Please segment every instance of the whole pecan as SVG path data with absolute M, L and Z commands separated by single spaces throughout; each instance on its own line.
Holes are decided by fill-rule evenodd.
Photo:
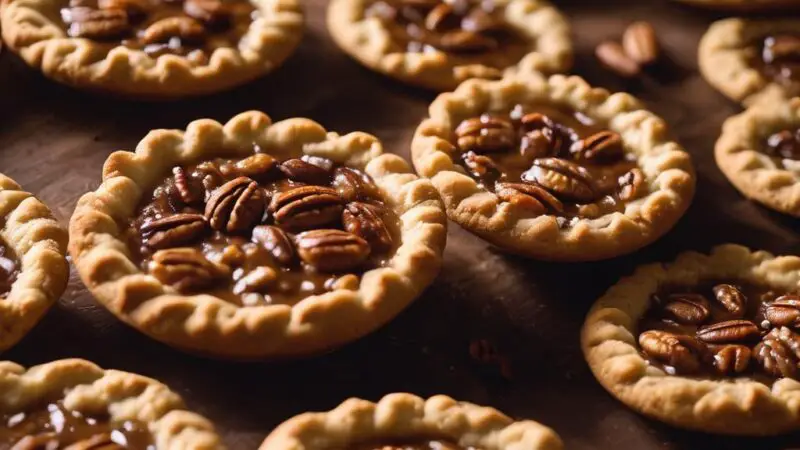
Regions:
M 294 261 L 295 255 L 294 245 L 291 240 L 283 230 L 276 226 L 262 225 L 254 228 L 252 234 L 252 238 L 253 242 L 259 243 L 271 254 L 274 259 L 284 266 L 289 265 Z
M 158 249 L 181 246 L 191 243 L 203 236 L 207 229 L 207 222 L 205 216 L 198 214 L 183 214 L 181 213 L 143 223 L 140 227 L 140 231 L 146 245 L 151 248 Z
M 171 38 L 179 38 L 184 42 L 200 42 L 206 37 L 206 31 L 202 24 L 195 20 L 189 17 L 172 16 L 156 21 L 144 30 L 141 36 L 142 42 L 146 44 L 164 43 L 168 42 Z
M 331 180 L 332 175 L 330 171 L 316 165 L 310 163 L 298 158 L 294 158 L 285 161 L 280 164 L 279 168 L 290 180 L 298 182 L 319 185 L 328 184 Z
M 218 27 L 229 23 L 230 15 L 230 9 L 226 3 L 220 0 L 185 0 L 183 3 L 183 9 L 185 14 L 212 27 Z
M 470 174 L 484 183 L 490 185 L 502 177 L 502 172 L 499 168 L 489 156 L 476 154 L 475 152 L 469 151 L 461 155 L 462 159 Z
M 602 131 L 580 140 L 576 141 L 570 148 L 570 152 L 576 160 L 603 164 L 616 162 L 624 156 L 624 150 L 622 140 L 619 134 L 611 131 Z
M 682 293 L 680 294 L 673 294 L 669 296 L 667 301 L 664 305 L 662 311 L 665 317 L 681 324 L 690 324 L 695 325 L 700 324 L 707 320 L 710 314 L 708 300 L 700 294 L 688 293 Z
M 339 221 L 343 208 L 343 200 L 334 189 L 320 186 L 301 186 L 277 194 L 273 198 L 270 207 L 277 225 L 294 230 L 304 230 L 330 224 Z
M 366 260 L 370 253 L 370 246 L 365 240 L 349 232 L 332 229 L 318 229 L 300 233 L 296 238 L 296 243 L 299 256 L 306 263 L 323 272 L 341 272 L 356 268 Z
M 753 352 L 755 358 L 762 366 L 767 373 L 776 377 L 785 377 L 797 379 L 800 365 L 800 337 L 795 333 L 785 326 L 779 328 L 775 328 L 765 335 L 760 343 L 754 347 Z
M 366 203 L 358 202 L 350 202 L 345 207 L 342 216 L 342 220 L 345 230 L 360 237 L 369 243 L 373 252 L 381 253 L 391 249 L 393 242 L 392 236 L 387 226 L 382 218 L 378 207 Z
M 618 181 L 619 187 L 618 196 L 621 201 L 631 201 L 642 196 L 645 190 L 645 180 L 644 173 L 638 168 L 634 168 L 619 177 Z
M 790 294 L 781 296 L 774 301 L 765 305 L 764 313 L 766 318 L 773 326 L 778 327 L 784 326 L 796 328 L 800 327 L 800 295 Z
M 496 184 L 495 191 L 496 195 L 502 200 L 522 207 L 530 210 L 536 214 L 558 213 L 562 213 L 564 209 L 562 202 L 545 189 L 533 183 L 508 183 L 505 182 Z
M 213 229 L 233 233 L 245 233 L 261 221 L 264 214 L 266 205 L 264 190 L 259 187 L 258 183 L 247 177 L 239 177 L 224 184 L 214 191 L 206 203 L 205 215 Z
M 531 169 L 523 173 L 521 177 L 524 181 L 534 182 L 548 190 L 558 197 L 568 200 L 587 203 L 595 199 L 597 195 L 592 177 L 588 171 L 582 167 L 569 161 L 557 158 L 541 158 L 535 160 Z
M 130 25 L 128 15 L 125 11 L 116 9 L 114 10 L 100 10 L 84 7 L 74 7 L 62 10 L 62 18 L 69 26 L 68 34 L 72 37 L 78 37 L 98 40 L 118 38 L 126 34 L 130 31 Z
M 642 349 L 647 355 L 664 364 L 672 367 L 679 373 L 692 373 L 699 370 L 704 361 L 707 350 L 705 346 L 693 337 L 656 330 L 651 330 L 641 333 L 638 340 Z
M 352 201 L 374 199 L 380 199 L 381 196 L 378 188 L 367 174 L 352 168 L 344 167 L 339 167 L 334 170 L 334 177 L 332 186 L 341 197 L 347 201 Z
M 225 266 L 214 263 L 206 258 L 200 250 L 185 247 L 160 250 L 153 254 L 152 259 L 149 263 L 149 272 L 162 283 L 170 285 L 182 292 L 196 291 L 213 285 L 220 279 L 228 275 L 229 269 Z
M 278 281 L 278 273 L 273 269 L 266 266 L 259 266 L 250 271 L 235 283 L 233 287 L 232 292 L 237 295 L 254 292 L 264 292 Z
M 509 120 L 489 115 L 482 115 L 484 116 L 464 120 L 457 127 L 455 131 L 457 138 L 457 144 L 462 151 L 472 151 L 479 154 L 504 151 L 513 148 L 515 140 L 515 131 L 513 125 Z
M 700 328 L 696 334 L 697 338 L 706 343 L 719 344 L 748 342 L 759 338 L 761 333 L 757 325 L 750 321 L 738 319 L 736 320 L 730 320 L 716 323 Z
M 227 177 L 231 175 L 248 177 L 255 180 L 266 181 L 272 179 L 276 174 L 278 165 L 278 161 L 274 157 L 262 153 L 258 153 L 238 161 L 234 164 L 228 164 L 224 165 L 220 168 L 220 172 Z
M 736 286 L 728 284 L 721 284 L 714 286 L 712 290 L 717 301 L 730 313 L 736 318 L 740 318 L 744 316 L 746 307 L 746 297 Z
M 720 374 L 727 375 L 739 374 L 744 372 L 748 368 L 751 357 L 751 349 L 742 345 L 726 345 L 716 351 L 714 355 L 714 367 Z

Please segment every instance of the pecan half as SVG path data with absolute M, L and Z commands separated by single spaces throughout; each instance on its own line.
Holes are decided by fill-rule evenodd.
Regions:
M 665 317 L 681 324 L 689 324 L 696 325 L 702 323 L 707 320 L 710 314 L 708 301 L 705 297 L 699 294 L 689 293 L 684 293 L 680 294 L 673 294 L 669 296 L 667 301 L 662 310 Z
M 368 175 L 360 171 L 346 167 L 339 167 L 334 170 L 334 177 L 332 186 L 341 197 L 347 201 L 352 201 L 372 199 L 381 199 L 380 191 Z
M 370 251 L 369 244 L 363 239 L 349 232 L 332 229 L 318 229 L 301 233 L 296 238 L 296 244 L 300 258 L 306 263 L 323 272 L 340 272 L 356 268 L 364 262 L 369 255 Z
M 292 242 L 285 232 L 278 227 L 266 225 L 262 225 L 254 228 L 252 234 L 252 241 L 260 244 L 271 254 L 274 259 L 284 266 L 289 265 L 294 261 L 295 255 L 294 246 Z
M 201 42 L 205 37 L 206 31 L 202 24 L 195 20 L 189 17 L 179 17 L 168 17 L 157 21 L 145 29 L 141 36 L 142 42 L 146 44 L 164 43 L 168 42 L 171 38 L 179 38 L 185 42 Z
M 716 344 L 737 343 L 752 341 L 760 337 L 760 331 L 757 325 L 750 321 L 746 320 L 729 320 L 716 323 L 700 328 L 696 334 L 697 338 L 704 342 Z
M 205 215 L 213 229 L 233 233 L 245 233 L 261 221 L 264 214 L 266 205 L 264 192 L 255 181 L 246 177 L 239 177 L 224 184 L 214 191 L 206 204 Z
M 144 0 L 97 0 L 97 7 L 102 10 L 121 10 L 128 14 L 129 18 L 139 18 L 147 12 L 150 5 Z
M 533 166 L 521 176 L 523 180 L 536 183 L 547 189 L 559 198 L 587 203 L 593 201 L 597 195 L 592 178 L 586 169 L 572 162 L 557 158 L 541 158 L 534 161 Z
M 245 293 L 260 292 L 258 293 L 264 292 L 278 281 L 278 273 L 273 269 L 266 266 L 259 266 L 250 271 L 235 283 L 233 287 L 232 292 L 237 295 Z
M 725 375 L 731 375 L 743 373 L 748 368 L 751 357 L 751 349 L 742 345 L 725 345 L 714 353 L 714 366 L 718 373 Z
M 600 164 L 612 163 L 622 158 L 624 154 L 624 150 L 622 140 L 619 134 L 611 131 L 601 131 L 576 142 L 571 146 L 570 151 L 578 161 L 584 161 L 595 162 Z
M 623 77 L 633 77 L 638 76 L 641 72 L 641 66 L 633 59 L 627 55 L 620 43 L 613 41 L 604 41 L 595 48 L 595 55 L 602 65 L 610 70 Z
M 126 34 L 130 31 L 130 26 L 128 15 L 122 10 L 99 10 L 83 7 L 74 7 L 62 10 L 62 18 L 64 22 L 70 25 L 68 32 L 69 36 L 101 40 L 118 38 Z
M 425 18 L 425 26 L 428 30 L 435 31 L 440 31 L 457 27 L 460 20 L 454 9 L 453 5 L 448 3 L 439 3 L 429 12 Z
M 154 253 L 148 267 L 150 273 L 161 282 L 172 286 L 179 291 L 184 292 L 199 290 L 210 286 L 229 273 L 229 269 L 222 265 L 213 263 L 206 258 L 201 251 L 193 248 L 174 248 L 161 250 Z
M 759 344 L 754 347 L 753 352 L 755 358 L 762 366 L 766 372 L 776 377 L 785 377 L 797 379 L 800 365 L 800 337 L 795 333 L 785 326 L 779 328 L 775 328 L 766 335 Z
M 522 207 L 530 210 L 537 214 L 558 213 L 563 213 L 564 208 L 562 202 L 545 189 L 533 183 L 498 183 L 495 188 L 496 195 L 502 200 Z
M 183 4 L 184 13 L 190 17 L 213 27 L 216 27 L 228 24 L 230 17 L 230 10 L 224 2 L 219 0 L 185 0 Z
M 765 317 L 773 326 L 778 327 L 784 326 L 797 328 L 800 327 L 800 295 L 795 295 L 791 294 L 781 296 L 774 301 L 766 305 L 764 311 Z
M 619 185 L 618 198 L 623 201 L 631 201 L 642 196 L 645 192 L 645 180 L 644 173 L 638 168 L 634 168 L 619 177 L 618 182 Z
M 278 161 L 270 155 L 259 153 L 250 156 L 239 161 L 232 165 L 224 165 L 220 168 L 220 172 L 224 175 L 228 176 L 230 175 L 243 176 L 258 180 L 266 181 L 273 178 L 277 174 L 276 169 L 278 166 Z
M 390 250 L 393 243 L 393 239 L 391 234 L 380 214 L 377 207 L 366 203 L 358 202 L 350 202 L 345 207 L 342 216 L 342 220 L 345 230 L 360 237 L 369 243 L 373 252 L 381 253 Z
M 628 56 L 639 64 L 646 65 L 654 63 L 658 59 L 659 53 L 659 46 L 655 31 L 651 23 L 640 21 L 629 25 L 623 33 L 622 42 L 623 49 Z
M 472 151 L 479 154 L 504 151 L 513 148 L 515 140 L 515 133 L 513 125 L 510 121 L 497 117 L 486 115 L 477 118 L 473 118 L 462 121 L 457 127 L 455 131 L 457 138 L 457 144 L 462 151 Z
M 204 201 L 204 195 L 202 186 L 197 186 L 191 181 L 182 167 L 177 166 L 173 168 L 173 183 L 177 192 L 178 200 L 187 205 L 191 205 Z
M 743 317 L 745 313 L 747 299 L 743 293 L 735 286 L 728 284 L 721 284 L 714 286 L 712 290 L 717 301 L 730 313 L 737 318 Z
M 177 214 L 159 219 L 143 223 L 140 227 L 140 231 L 146 245 L 151 248 L 158 249 L 181 246 L 191 243 L 203 236 L 207 229 L 207 222 L 205 216 L 198 214 L 190 214 Z
M 298 182 L 319 185 L 328 184 L 331 180 L 332 175 L 330 171 L 316 165 L 310 163 L 298 158 L 287 160 L 280 164 L 279 168 L 290 180 Z
M 270 205 L 276 224 L 295 230 L 303 230 L 322 226 L 337 222 L 341 216 L 343 208 L 343 200 L 334 189 L 320 186 L 301 186 L 280 193 L 274 196 Z
M 703 344 L 690 336 L 680 335 L 658 330 L 650 330 L 641 333 L 638 340 L 642 349 L 647 355 L 664 364 L 672 367 L 679 373 L 691 373 L 699 370 L 705 358 L 706 349 Z
M 476 178 L 487 184 L 491 184 L 496 181 L 502 176 L 502 172 L 490 157 L 483 155 L 479 155 L 471 151 L 462 154 L 462 159 L 470 174 Z

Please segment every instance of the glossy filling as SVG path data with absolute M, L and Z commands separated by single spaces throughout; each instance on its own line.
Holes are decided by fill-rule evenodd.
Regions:
M 61 16 L 70 37 L 85 38 L 108 44 L 108 50 L 120 44 L 132 49 L 141 50 L 154 57 L 166 54 L 184 55 L 198 63 L 206 63 L 210 54 L 217 48 L 235 48 L 257 14 L 254 7 L 246 0 L 70 0 L 69 6 L 61 10 Z
M 175 167 L 172 175 L 159 185 L 140 207 L 128 231 L 131 251 L 144 270 L 182 293 L 208 293 L 238 305 L 293 304 L 309 296 L 337 289 L 357 289 L 360 275 L 365 271 L 384 265 L 399 245 L 399 219 L 383 201 L 383 195 L 368 175 L 355 169 L 337 165 L 328 159 L 306 156 L 281 162 L 264 153 L 240 160 L 217 159 L 186 167 Z
M 470 176 L 501 199 L 521 206 L 537 214 L 549 214 L 557 216 L 561 226 L 570 226 L 582 218 L 595 218 L 617 211 L 624 211 L 625 203 L 646 195 L 648 190 L 643 173 L 637 166 L 635 156 L 625 152 L 620 136 L 580 114 L 542 105 L 518 105 L 508 113 L 489 113 L 462 121 L 455 130 L 456 144 L 459 154 L 457 161 Z
M 450 1 L 430 0 L 376 0 L 369 5 L 365 13 L 366 17 L 373 17 L 381 20 L 390 32 L 400 51 L 411 52 L 420 52 L 443 51 L 455 56 L 470 57 L 481 56 L 481 63 L 501 69 L 517 62 L 528 52 L 528 46 L 523 38 L 507 24 L 504 18 L 504 7 L 499 6 L 490 0 L 454 0 Z
M 790 34 L 777 34 L 759 39 L 760 52 L 755 64 L 766 77 L 788 88 L 794 93 L 800 93 L 800 35 Z
M 18 276 L 20 268 L 19 262 L 12 250 L 1 238 L 0 241 L 0 297 L 5 297 L 10 291 L 13 284 L 16 280 Z
M 643 353 L 650 362 L 671 374 L 713 377 L 750 377 L 766 383 L 785 377 L 800 379 L 800 309 L 800 295 L 796 293 L 780 292 L 764 286 L 738 282 L 734 280 L 724 280 L 691 287 L 672 287 L 662 289 L 651 298 L 651 306 L 639 324 L 639 343 Z
M 403 442 L 381 443 L 369 443 L 353 446 L 348 450 L 479 450 L 478 448 L 470 446 L 466 447 L 461 446 L 448 441 L 440 440 L 426 440 L 424 441 Z
M 761 150 L 765 153 L 773 158 L 779 166 L 788 169 L 793 165 L 797 168 L 800 163 L 800 129 L 792 130 L 786 129 L 773 134 L 768 137 Z
M 102 449 L 107 450 L 123 449 L 140 450 L 156 450 L 151 435 L 144 424 L 130 421 L 116 424 L 110 423 L 107 418 L 85 416 L 78 412 L 65 409 L 61 403 L 50 403 L 46 407 L 31 411 L 12 414 L 3 414 L 0 419 L 4 425 L 0 430 L 0 446 L 5 449 L 20 450 L 57 450 L 61 449 L 74 450 Z

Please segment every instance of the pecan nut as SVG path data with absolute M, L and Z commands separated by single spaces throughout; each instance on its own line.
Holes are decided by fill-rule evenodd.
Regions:
M 474 32 L 463 30 L 455 30 L 443 34 L 440 38 L 437 46 L 445 51 L 456 53 L 477 53 L 489 51 L 496 49 L 499 45 L 496 39 Z
M 140 227 L 140 231 L 143 238 L 143 242 L 149 247 L 155 249 L 161 249 L 171 247 L 183 246 L 191 243 L 203 236 L 207 229 L 207 223 L 206 219 L 203 215 L 185 213 L 187 214 L 177 214 L 159 219 L 143 223 Z
M 130 26 L 128 14 L 125 11 L 116 9 L 112 10 L 100 10 L 84 7 L 75 7 L 62 10 L 62 18 L 69 26 L 68 32 L 69 36 L 99 40 L 118 38 L 126 34 L 130 31 Z
M 425 28 L 431 31 L 439 31 L 456 28 L 459 24 L 460 19 L 456 13 L 452 4 L 446 3 L 439 3 L 429 12 L 425 18 Z
M 673 294 L 669 296 L 667 301 L 662 310 L 665 317 L 681 324 L 690 324 L 695 325 L 700 324 L 706 321 L 710 314 L 708 300 L 700 294 L 686 293 L 680 294 Z
M 559 213 L 563 213 L 564 209 L 563 203 L 545 189 L 533 183 L 504 183 L 496 184 L 495 192 L 499 199 L 522 207 L 530 210 L 536 214 Z
M 295 255 L 294 245 L 290 239 L 284 231 L 278 227 L 266 225 L 262 225 L 254 228 L 252 234 L 252 241 L 261 244 L 272 256 L 276 261 L 285 266 L 289 265 L 294 261 Z
M 393 238 L 385 222 L 382 218 L 378 207 L 366 203 L 358 202 L 350 202 L 345 207 L 342 216 L 342 220 L 345 230 L 355 235 L 360 237 L 369 243 L 373 252 L 381 253 L 390 250 L 393 244 Z
M 332 229 L 318 229 L 301 233 L 296 238 L 296 243 L 299 256 L 307 264 L 323 272 L 341 272 L 356 268 L 365 262 L 370 252 L 370 246 L 365 240 L 349 232 Z
M 256 292 L 263 293 L 277 282 L 279 277 L 275 270 L 266 266 L 259 266 L 250 271 L 235 283 L 233 287 L 232 292 L 237 295 Z
M 576 142 L 571 146 L 570 151 L 577 160 L 603 164 L 612 163 L 620 159 L 624 156 L 624 150 L 622 140 L 619 134 L 611 131 L 601 131 Z
M 595 50 L 595 55 L 602 65 L 619 75 L 625 77 L 634 77 L 640 74 L 641 68 L 637 62 L 626 54 L 621 44 L 613 41 L 605 41 L 598 45 Z
M 228 267 L 212 262 L 205 257 L 202 252 L 194 248 L 185 247 L 160 250 L 154 253 L 148 267 L 150 273 L 161 282 L 172 286 L 179 291 L 183 292 L 196 291 L 210 286 L 229 273 Z
M 534 161 L 533 166 L 527 171 L 522 174 L 522 180 L 534 182 L 548 190 L 558 197 L 584 203 L 590 202 L 596 198 L 597 194 L 591 174 L 584 168 L 572 162 L 557 158 L 541 158 Z
M 230 18 L 230 11 L 226 4 L 220 0 L 185 0 L 183 4 L 184 13 L 190 17 L 213 27 L 217 27 L 227 24 Z
M 660 362 L 675 369 L 679 373 L 692 373 L 698 371 L 704 362 L 707 350 L 702 343 L 690 336 L 675 334 L 658 330 L 649 330 L 640 334 L 638 341 L 642 349 L 647 355 Z
M 629 25 L 624 32 L 622 39 L 622 45 L 626 55 L 642 66 L 654 63 L 658 59 L 659 53 L 659 46 L 655 31 L 652 25 L 648 22 L 640 21 Z
M 461 19 L 460 26 L 463 30 L 476 33 L 482 33 L 498 31 L 504 27 L 503 21 L 494 18 L 491 14 L 481 8 L 475 8 Z
M 799 374 L 800 360 L 800 337 L 795 333 L 785 326 L 779 328 L 775 328 L 766 335 L 759 344 L 754 347 L 753 352 L 755 358 L 762 366 L 766 372 L 776 377 L 785 377 L 797 379 Z
M 226 164 L 221 167 L 220 171 L 223 175 L 228 176 L 232 175 L 249 177 L 255 180 L 267 181 L 273 178 L 276 173 L 278 162 L 274 157 L 262 153 L 258 153 L 243 159 L 231 165 Z
M 767 141 L 769 154 L 770 153 L 781 158 L 800 160 L 800 133 L 797 131 L 793 132 L 789 130 L 784 130 L 770 136 Z
M 775 327 L 779 327 L 783 326 L 796 328 L 800 327 L 800 295 L 789 294 L 780 297 L 765 306 L 764 314 L 766 319 Z
M 725 345 L 714 353 L 714 366 L 718 373 L 725 375 L 729 375 L 740 374 L 747 370 L 751 357 L 751 349 L 742 345 Z
M 262 220 L 266 206 L 264 190 L 259 187 L 258 183 L 247 177 L 239 177 L 224 184 L 214 191 L 206 204 L 205 215 L 213 229 L 233 233 L 245 233 Z
M 732 315 L 737 318 L 743 317 L 745 313 L 747 300 L 744 294 L 735 286 L 728 284 L 720 284 L 713 287 L 712 291 L 714 294 L 717 301 Z
M 332 175 L 330 171 L 316 165 L 310 163 L 298 158 L 294 158 L 285 161 L 280 164 L 279 168 L 290 180 L 298 182 L 319 185 L 329 184 Z
M 347 201 L 353 201 L 373 199 L 380 199 L 381 196 L 378 188 L 367 174 L 357 170 L 346 167 L 339 167 L 334 170 L 334 177 L 332 186 L 341 197 Z
M 644 173 L 638 168 L 634 168 L 619 177 L 618 182 L 619 185 L 618 198 L 623 201 L 632 201 L 642 196 L 645 191 L 645 180 Z
M 475 152 L 469 151 L 462 155 L 462 159 L 470 174 L 486 185 L 490 185 L 502 177 L 502 172 L 489 156 L 476 154 Z
M 164 43 L 168 42 L 171 38 L 179 38 L 185 42 L 200 42 L 206 37 L 206 31 L 202 24 L 195 20 L 189 17 L 169 17 L 157 21 L 145 29 L 141 37 L 142 42 L 146 44 Z
M 701 328 L 697 331 L 696 335 L 698 339 L 706 343 L 719 344 L 738 343 L 752 341 L 758 339 L 761 334 L 757 325 L 750 321 L 738 319 L 736 320 L 731 320 L 715 323 Z
M 330 224 L 336 222 L 340 219 L 343 208 L 343 200 L 334 189 L 320 186 L 301 186 L 280 193 L 274 196 L 270 205 L 276 224 L 286 227 L 292 230 L 304 230 Z
M 800 57 L 800 38 L 790 34 L 768 37 L 764 43 L 762 57 L 764 62 L 768 64 L 794 60 Z
M 513 148 L 515 140 L 515 131 L 511 122 L 502 118 L 486 115 L 477 118 L 473 118 L 462 121 L 458 126 L 455 131 L 457 138 L 457 144 L 462 151 L 472 151 L 479 154 L 504 151 Z
M 202 186 L 197 186 L 187 175 L 182 167 L 178 166 L 173 168 L 173 182 L 177 195 L 179 201 L 187 205 L 198 204 L 204 200 L 204 195 Z

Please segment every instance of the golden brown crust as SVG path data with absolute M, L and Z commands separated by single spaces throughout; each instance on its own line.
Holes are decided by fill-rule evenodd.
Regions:
M 386 396 L 376 403 L 354 398 L 347 400 L 335 409 L 325 413 L 306 413 L 287 420 L 272 432 L 261 445 L 260 450 L 325 450 L 342 449 L 355 444 L 396 439 L 446 439 L 465 447 L 471 446 L 485 450 L 559 450 L 564 448 L 560 438 L 550 429 L 534 421 L 514 421 L 493 408 L 479 406 L 464 402 L 458 402 L 446 396 L 438 395 L 426 400 L 411 394 L 395 393 Z
M 694 193 L 695 177 L 690 157 L 679 145 L 667 138 L 667 127 L 663 120 L 646 110 L 631 95 L 620 93 L 611 95 L 607 91 L 590 87 L 582 78 L 557 75 L 547 78 L 533 74 L 505 78 L 499 81 L 471 80 L 464 83 L 454 92 L 442 94 L 430 105 L 428 118 L 417 129 L 412 145 L 413 162 L 419 174 L 431 179 L 443 198 L 450 219 L 472 232 L 507 251 L 547 260 L 577 261 L 609 258 L 633 251 L 654 241 L 672 227 L 688 208 Z M 569 228 L 561 228 L 555 215 L 542 215 L 518 205 L 503 201 L 470 178 L 451 158 L 453 149 L 452 132 L 459 122 L 491 110 L 508 110 L 519 103 L 565 106 L 607 125 L 609 129 L 620 134 L 627 150 L 635 154 L 650 189 L 650 194 L 626 204 L 624 213 L 618 212 L 592 219 L 583 219 Z
M 481 64 L 481 56 L 459 58 L 441 51 L 418 53 L 400 52 L 393 49 L 394 43 L 386 27 L 377 18 L 366 18 L 364 13 L 369 0 L 332 0 L 329 5 L 327 18 L 328 30 L 340 48 L 366 67 L 407 83 L 439 91 L 453 90 L 459 83 L 470 78 L 480 78 L 495 79 L 502 75 L 503 70 Z M 515 66 L 508 67 L 509 71 L 559 73 L 567 71 L 573 63 L 573 53 L 570 27 L 565 17 L 552 5 L 544 0 L 497 0 L 496 5 L 505 7 L 505 20 L 529 42 L 529 53 Z
M 780 212 L 800 217 L 800 161 L 784 159 L 782 165 L 760 150 L 770 135 L 785 130 L 795 130 L 800 128 L 800 98 L 787 99 L 781 98 L 773 98 L 768 101 L 759 101 L 742 113 L 727 119 L 723 126 L 723 131 L 715 146 L 715 155 L 718 166 L 735 187 L 744 195 Z
M 67 247 L 67 234 L 65 229 L 54 219 L 50 210 L 30 193 L 23 191 L 21 187 L 8 177 L 0 174 L 0 235 L 3 241 L 11 247 L 21 265 L 21 270 L 8 295 L 0 301 L 0 351 L 8 349 L 22 339 L 64 292 L 68 281 L 69 269 L 65 256 Z
M 107 415 L 112 422 L 137 421 L 146 425 L 153 438 L 157 449 L 223 450 L 223 446 L 211 423 L 201 416 L 186 410 L 181 398 L 166 386 L 155 380 L 135 374 L 113 370 L 104 370 L 92 363 L 81 359 L 64 359 L 26 369 L 12 362 L 0 362 L 0 392 L 4 393 L 0 398 L 0 413 L 22 412 L 32 407 L 38 407 L 43 402 L 62 401 L 66 409 L 89 415 Z
M 418 179 L 405 161 L 394 155 L 382 154 L 382 146 L 376 138 L 362 132 L 340 136 L 307 119 L 291 119 L 272 124 L 269 117 L 259 112 L 247 112 L 237 115 L 224 125 L 208 119 L 193 121 L 185 132 L 174 130 L 153 130 L 140 142 L 135 153 L 117 152 L 108 157 L 103 170 L 103 185 L 80 199 L 70 223 L 70 253 L 83 281 L 97 299 L 121 319 L 155 338 L 182 349 L 221 357 L 245 359 L 300 355 L 326 350 L 358 338 L 386 323 L 414 300 L 438 273 L 446 236 L 446 220 L 438 193 L 427 180 Z M 126 244 L 120 240 L 122 230 L 119 224 L 128 224 L 142 196 L 160 183 L 173 166 L 218 157 L 242 157 L 253 153 L 253 143 L 280 160 L 305 154 L 326 157 L 346 165 L 362 169 L 374 179 L 401 220 L 401 245 L 385 266 L 365 273 L 357 290 L 341 289 L 304 299 L 294 306 L 276 305 L 241 307 L 209 295 L 184 296 L 145 273 L 132 261 Z
M 779 379 L 771 387 L 745 377 L 728 380 L 700 379 L 669 375 L 659 368 L 649 365 L 639 352 L 636 325 L 649 306 L 649 298 L 662 284 L 694 286 L 703 279 L 734 279 L 762 284 L 788 291 L 800 289 L 800 258 L 793 256 L 776 257 L 764 251 L 752 252 L 744 247 L 730 244 L 715 247 L 709 255 L 692 252 L 682 253 L 672 264 L 653 264 L 639 267 L 633 275 L 622 279 L 605 293 L 590 310 L 582 331 L 582 348 L 590 367 L 600 383 L 613 395 L 630 407 L 646 415 L 676 426 L 721 434 L 770 435 L 800 429 L 800 382 L 787 378 Z
M 178 55 L 163 55 L 155 59 L 140 50 L 130 49 L 121 45 L 108 51 L 100 44 L 87 39 L 68 37 L 59 19 L 59 8 L 64 4 L 64 0 L 9 0 L 1 3 L 0 12 L 3 36 L 10 49 L 19 54 L 29 65 L 42 71 L 47 77 L 78 88 L 140 99 L 164 99 L 206 94 L 225 90 L 252 80 L 273 70 L 291 54 L 300 42 L 303 32 L 303 14 L 298 0 L 253 0 L 253 4 L 261 13 L 261 17 L 253 21 L 236 48 L 218 48 L 209 56 L 206 62 L 199 63 Z

